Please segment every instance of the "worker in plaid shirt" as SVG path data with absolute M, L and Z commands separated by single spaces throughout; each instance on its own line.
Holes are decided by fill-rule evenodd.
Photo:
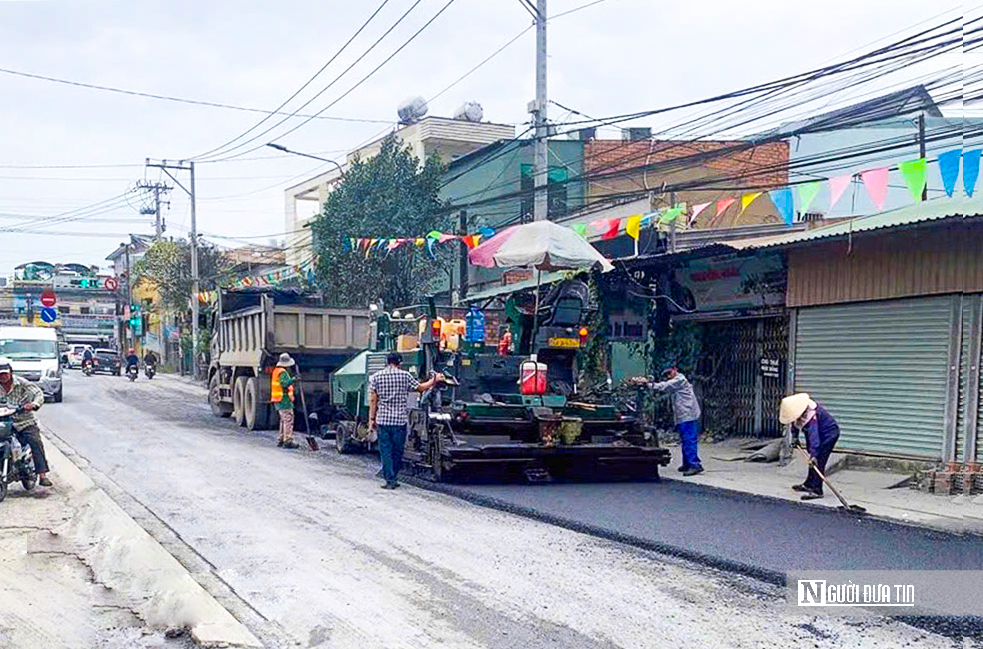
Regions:
M 407 371 L 401 369 L 403 359 L 400 353 L 389 353 L 387 360 L 387 367 L 370 377 L 370 407 L 369 418 L 370 428 L 377 432 L 378 446 L 383 468 L 384 489 L 394 489 L 398 487 L 397 475 L 401 467 L 408 426 L 408 394 L 412 391 L 423 393 L 444 377 L 438 372 L 430 380 L 421 383 Z

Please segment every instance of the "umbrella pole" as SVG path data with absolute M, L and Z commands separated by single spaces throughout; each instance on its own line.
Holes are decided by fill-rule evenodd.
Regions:
M 537 268 L 537 280 L 535 300 L 534 317 L 531 342 L 532 356 L 533 360 L 537 360 L 538 356 L 535 351 L 536 339 L 538 332 L 538 316 L 540 301 L 541 269 Z

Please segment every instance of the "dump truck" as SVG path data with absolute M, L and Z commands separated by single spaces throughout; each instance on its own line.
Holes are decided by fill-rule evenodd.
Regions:
M 534 327 L 527 296 L 509 297 L 504 308 L 516 341 L 516 353 L 501 355 L 465 341 L 458 350 L 444 349 L 436 326 L 437 309 L 431 300 L 417 349 L 403 351 L 404 367 L 423 380 L 436 370 L 448 378 L 411 403 L 405 457 L 407 463 L 437 482 L 486 473 L 485 468 L 520 473 L 533 482 L 578 475 L 659 479 L 659 467 L 670 463 L 670 450 L 660 446 L 655 430 L 644 427 L 636 413 L 577 391 L 577 363 L 585 337 L 584 326 L 589 314 L 589 291 L 582 281 L 567 280 L 550 290 L 541 307 Z M 368 378 L 385 366 L 385 357 L 397 337 L 394 333 L 377 345 L 378 351 L 365 351 L 337 372 L 335 399 L 350 415 L 348 419 L 331 424 L 340 453 L 370 449 L 373 440 L 367 426 Z M 545 394 L 522 394 L 518 384 L 523 364 L 529 362 L 531 353 L 548 367 Z M 375 326 L 382 333 L 391 325 Z
M 270 399 L 271 375 L 281 353 L 288 352 L 297 363 L 301 374 L 304 400 L 309 414 L 331 412 L 330 375 L 369 344 L 370 312 L 352 309 L 324 308 L 318 295 L 296 289 L 256 288 L 221 289 L 212 325 L 211 358 L 208 373 L 208 399 L 214 415 L 233 418 L 240 425 L 254 431 L 276 427 L 277 421 Z

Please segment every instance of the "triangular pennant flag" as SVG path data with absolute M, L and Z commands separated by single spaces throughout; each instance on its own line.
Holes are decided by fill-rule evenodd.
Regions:
M 640 226 L 645 227 L 651 224 L 656 221 L 659 214 L 658 212 L 651 212 L 644 215 L 641 221 Z
M 425 245 L 425 241 L 427 241 L 423 238 L 417 238 L 413 241 L 417 247 L 422 247 Z
M 700 213 L 707 207 L 712 203 L 708 202 L 707 203 L 697 204 L 693 206 L 693 212 L 689 219 L 689 225 L 693 224 Z
M 737 198 L 725 198 L 719 199 L 716 203 L 716 214 L 718 217 L 722 214 L 732 205 L 736 202 Z
M 609 219 L 601 219 L 605 224 L 605 228 L 602 235 L 602 239 L 606 240 L 615 238 L 617 237 L 620 225 L 620 218 L 611 218 Z
M 585 238 L 587 238 L 587 223 L 579 223 L 577 224 L 573 224 L 571 227 L 576 233 Z
M 637 241 L 639 237 L 641 222 L 643 215 L 637 214 L 628 217 L 626 222 L 625 231 L 628 236 Z
M 959 174 L 960 162 L 962 158 L 962 149 L 952 149 L 938 155 L 938 162 L 945 192 L 950 197 L 954 195 L 956 181 Z
M 393 238 L 395 239 L 389 239 L 388 242 L 387 250 L 391 252 L 397 248 L 400 244 L 400 240 Z
M 916 201 L 921 200 L 927 179 L 927 161 L 924 157 L 917 159 L 899 163 L 899 169 L 904 177 L 909 190 Z
M 442 235 L 443 237 L 442 233 L 436 230 L 432 230 L 425 236 L 428 238 L 438 239 L 438 241 Z
M 436 259 L 435 247 L 437 242 L 436 238 L 428 236 L 426 239 L 426 246 L 427 252 L 432 259 Z
M 843 175 L 829 179 L 830 203 L 829 209 L 832 211 L 832 209 L 841 197 L 846 189 L 849 185 L 852 179 L 853 175 Z
M 862 172 L 861 175 L 862 180 L 872 200 L 879 211 L 884 209 L 887 194 L 888 178 L 888 168 L 885 167 Z
M 468 236 L 462 237 L 462 240 L 469 250 L 474 249 L 479 243 L 482 237 L 481 233 Z
M 792 225 L 794 221 L 794 198 L 790 187 L 786 187 L 770 191 L 769 195 L 773 203 L 787 225 Z
M 493 228 L 485 226 L 486 227 L 479 228 L 477 232 L 485 238 L 490 238 L 495 235 L 495 231 Z
M 803 183 L 796 186 L 799 197 L 799 211 L 804 214 L 808 211 L 821 186 L 821 181 L 811 181 L 813 182 Z
M 459 240 L 461 237 L 458 235 L 453 235 L 445 234 L 441 233 L 438 238 L 438 243 L 442 244 L 449 241 L 455 240 Z
M 681 207 L 677 206 L 665 210 L 658 222 L 661 225 L 669 224 L 675 221 L 683 211 Z
M 756 193 L 741 195 L 741 209 L 739 215 L 743 213 L 751 203 L 764 193 L 762 192 L 754 192 Z
M 371 238 L 366 246 L 364 253 L 367 260 L 376 245 L 378 240 L 375 238 Z
M 982 149 L 974 149 L 963 153 L 963 182 L 966 195 L 972 198 L 979 173 Z

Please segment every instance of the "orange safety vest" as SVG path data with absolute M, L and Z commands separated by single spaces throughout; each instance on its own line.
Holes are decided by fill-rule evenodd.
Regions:
M 271 381 L 271 403 L 278 403 L 283 400 L 283 389 L 280 380 L 280 375 L 287 370 L 281 367 L 276 367 L 273 371 Z M 288 394 L 292 402 L 294 398 L 294 386 L 290 385 L 288 388 Z

